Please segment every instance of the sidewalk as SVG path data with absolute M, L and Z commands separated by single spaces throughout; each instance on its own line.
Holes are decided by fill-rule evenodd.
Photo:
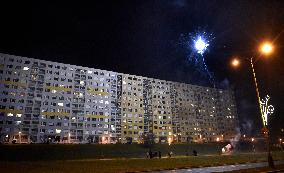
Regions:
M 205 173 L 218 172 L 233 171 L 237 170 L 255 168 L 260 167 L 264 167 L 268 166 L 268 163 L 266 162 L 262 162 L 258 163 L 249 163 L 245 164 L 229 165 L 222 166 L 208 167 L 199 168 L 183 169 L 172 170 L 160 171 L 154 171 L 151 173 Z M 284 164 L 284 160 L 280 161 L 274 161 L 274 164 L 277 165 Z

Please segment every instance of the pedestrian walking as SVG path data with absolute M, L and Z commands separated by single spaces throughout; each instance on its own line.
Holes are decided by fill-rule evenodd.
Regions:
M 150 159 L 154 158 L 153 157 L 153 154 L 151 150 L 150 149 L 149 154 Z
M 195 150 L 193 150 L 193 155 L 196 156 L 197 156 L 197 151 Z

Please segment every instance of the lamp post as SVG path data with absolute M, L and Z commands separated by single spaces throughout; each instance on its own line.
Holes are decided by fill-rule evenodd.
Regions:
M 21 131 L 18 132 L 19 136 L 19 142 L 21 145 Z
M 252 145 L 252 149 L 254 153 L 255 152 L 255 148 L 254 143 L 255 139 L 253 138 L 251 138 Z
M 70 137 L 71 135 L 69 131 L 68 136 L 68 142 L 70 145 L 71 142 Z
M 274 165 L 272 157 L 270 151 L 270 142 L 269 138 L 268 121 L 268 115 L 270 115 L 273 113 L 274 109 L 272 105 L 268 105 L 269 98 L 271 98 L 267 95 L 264 99 L 261 100 L 257 82 L 256 75 L 254 67 L 254 63 L 256 63 L 258 59 L 254 60 L 254 58 L 252 57 L 248 59 L 247 59 L 250 63 L 253 75 L 254 82 L 255 86 L 256 93 L 259 106 L 259 108 L 263 123 L 263 127 L 262 131 L 264 132 L 265 136 L 267 139 L 268 161 L 269 167 L 274 168 Z M 267 42 L 261 45 L 259 50 L 261 53 L 261 54 L 266 56 L 272 53 L 273 51 L 273 45 L 270 43 Z M 239 59 L 235 58 L 231 61 L 231 65 L 236 68 L 237 67 L 241 64 L 240 63 Z

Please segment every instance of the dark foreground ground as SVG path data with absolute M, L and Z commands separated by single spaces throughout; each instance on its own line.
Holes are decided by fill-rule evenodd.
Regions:
M 112 144 L 104 145 L 76 144 L 72 145 L 50 144 L 24 144 L 20 145 L 0 145 L 0 152 L 1 154 L 0 161 L 28 161 L 51 160 L 66 160 L 89 159 L 116 158 L 146 158 L 146 153 L 150 150 L 143 145 L 133 144 Z M 220 143 L 212 143 L 210 144 L 181 144 L 173 145 L 161 144 L 157 144 L 152 147 L 152 152 L 161 151 L 162 155 L 166 156 L 168 152 L 173 152 L 174 155 L 185 156 L 186 154 L 191 155 L 193 150 L 195 150 L 200 154 L 219 154 L 222 147 L 226 144 Z
M 19 173 L 86 173 L 120 173 L 124 172 L 147 171 L 167 170 L 176 169 L 194 168 L 202 166 L 204 167 L 213 166 L 217 166 L 227 164 L 235 164 L 251 162 L 259 162 L 266 161 L 266 153 L 262 153 L 258 154 L 239 154 L 228 156 L 213 155 L 211 156 L 194 156 L 182 157 L 166 158 L 158 159 L 159 158 L 152 159 L 111 159 L 107 159 L 99 160 L 101 159 L 75 160 L 47 161 L 30 161 L 12 162 L 0 161 L 0 172 Z M 275 160 L 279 160 L 284 159 L 284 152 L 277 152 L 272 154 Z
M 266 161 L 266 153 L 260 151 L 255 153 L 247 153 L 248 151 L 252 151 L 250 147 L 244 148 L 230 155 L 220 155 L 220 151 L 224 144 L 220 143 L 210 144 L 179 144 L 168 146 L 170 145 L 155 145 L 152 149 L 152 151 L 161 151 L 163 159 L 146 159 L 146 153 L 149 149 L 141 145 L 124 145 L 120 144 L 112 145 L 0 145 L 0 172 L 19 173 L 23 172 L 24 173 L 61 173 L 65 172 L 72 173 L 90 173 L 88 172 L 109 173 L 143 171 L 182 168 L 188 168 L 204 166 L 215 166 L 227 164 L 237 164 L 241 163 Z M 274 151 L 272 152 L 274 160 L 284 160 L 284 151 Z M 174 153 L 171 158 L 167 158 L 167 153 L 170 151 Z M 198 156 L 192 156 L 192 150 L 196 150 L 198 152 Z
M 0 145 L 0 152 L 1 154 L 0 161 L 22 161 L 59 160 L 67 160 L 90 159 L 119 158 L 145 158 L 149 148 L 143 145 L 133 144 L 112 144 L 104 145 L 82 144 L 73 144 L 66 145 L 60 144 L 23 144 L 21 145 Z M 221 154 L 221 149 L 228 143 L 207 143 L 203 144 L 176 144 L 172 145 L 162 144 L 155 144 L 151 149 L 153 153 L 161 150 L 162 156 L 167 156 L 167 153 L 172 152 L 174 156 L 187 156 L 193 154 L 193 150 L 197 151 L 198 155 L 216 155 Z M 243 152 L 251 152 L 253 151 L 251 143 L 243 143 L 238 146 L 234 151 Z M 257 152 L 262 152 L 266 151 L 261 143 L 254 146 Z

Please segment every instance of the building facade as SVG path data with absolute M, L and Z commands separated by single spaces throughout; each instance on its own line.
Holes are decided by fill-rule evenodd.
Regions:
M 224 90 L 156 79 L 96 69 L 47 61 L 4 54 L 0 54 L 0 136 L 1 142 L 32 143 L 56 142 L 61 143 L 92 143 L 143 142 L 143 135 L 152 134 L 157 142 L 207 142 L 227 140 L 231 139 L 237 134 L 238 122 L 236 106 L 232 90 Z

